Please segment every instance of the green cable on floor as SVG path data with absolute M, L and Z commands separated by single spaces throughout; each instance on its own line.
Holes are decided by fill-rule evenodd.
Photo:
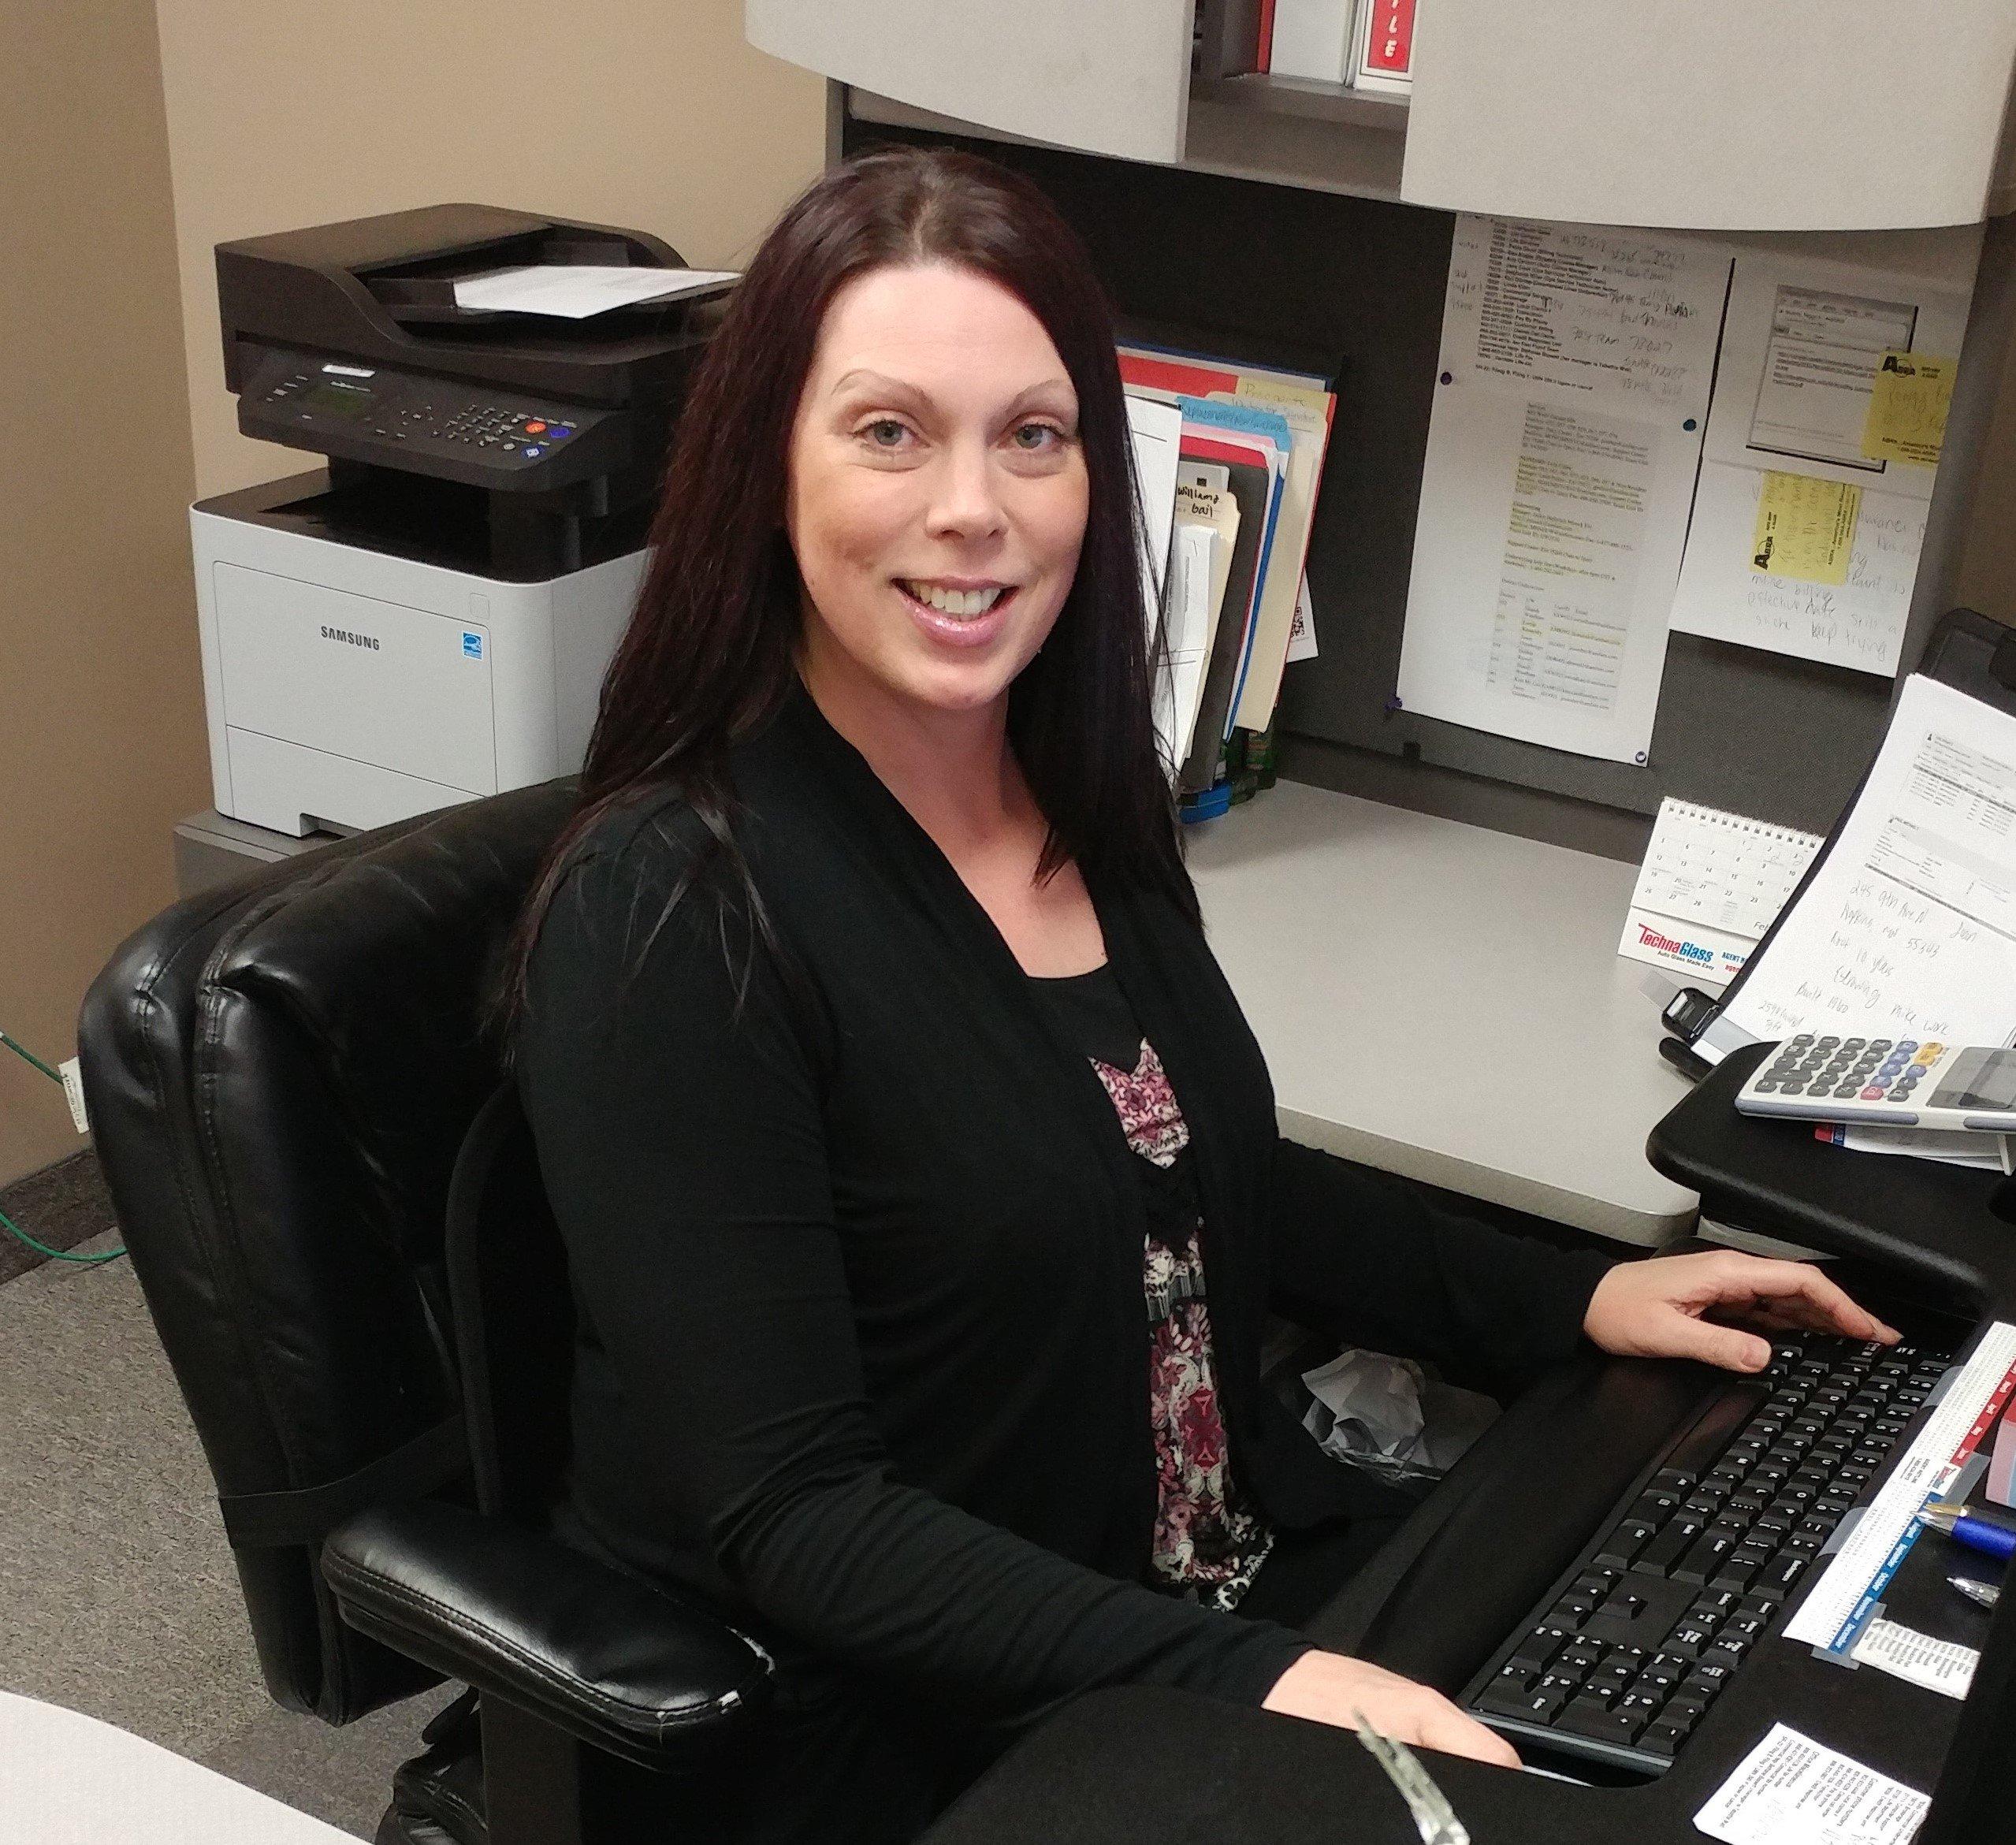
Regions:
M 20 1229 L 3 1212 L 0 1212 L 0 1226 L 30 1248 L 50 1259 L 89 1266 L 101 1264 L 114 1259 L 127 1253 L 124 1248 L 96 1255 L 82 1255 L 46 1246 Z
M 94 1255 L 81 1255 L 49 1248 L 23 1231 L 3 1213 L 0 1211 L 0 1226 L 24 1244 L 46 1258 L 87 1266 L 99 1265 L 117 1259 L 127 1253 L 125 1247 Z M 64 1080 L 60 1073 L 3 1032 L 0 1032 L 0 1045 L 11 1050 L 61 1087 Z

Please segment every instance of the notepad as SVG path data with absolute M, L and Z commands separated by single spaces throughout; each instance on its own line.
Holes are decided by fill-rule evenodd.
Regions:
M 1691 980 L 1722 984 L 1733 979 L 1789 898 L 1822 843 L 1817 835 L 1669 798 L 1663 800 L 1634 892 L 1619 953 L 1684 973 Z

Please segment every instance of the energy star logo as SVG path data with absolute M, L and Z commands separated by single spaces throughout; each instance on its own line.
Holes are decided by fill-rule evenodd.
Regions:
M 374 651 L 381 649 L 381 642 L 378 638 L 354 631 L 337 628 L 325 624 L 319 628 L 322 638 Z

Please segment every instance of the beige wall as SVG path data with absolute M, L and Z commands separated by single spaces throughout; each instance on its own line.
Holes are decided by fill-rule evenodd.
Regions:
M 573 8 L 540 0 L 158 0 L 199 493 L 210 495 L 313 466 L 313 459 L 240 437 L 222 378 L 212 251 L 218 241 L 431 203 L 465 200 L 597 221 L 658 233 L 701 266 L 738 266 L 776 211 L 823 162 L 824 84 L 812 75 L 750 50 L 742 37 L 742 0 L 607 0 Z
M 105 0 L 91 7 L 0 3 L 0 68 L 7 71 L 9 121 L 0 147 L 0 320 L 10 385 L 7 437 L 0 445 L 0 1026 L 53 1063 L 72 1055 L 76 1010 L 85 985 L 120 938 L 173 897 L 169 828 L 179 816 L 206 803 L 207 779 L 185 521 L 192 467 L 162 96 L 151 0 Z M 80 1145 L 57 1088 L 13 1056 L 0 1053 L 0 1185 Z

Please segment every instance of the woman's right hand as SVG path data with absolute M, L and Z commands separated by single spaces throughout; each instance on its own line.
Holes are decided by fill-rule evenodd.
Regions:
M 1359 1713 L 1382 1735 L 1398 1741 L 1512 1768 L 1520 1767 L 1520 1758 L 1508 1742 L 1459 1709 L 1450 1699 L 1426 1687 L 1356 1658 L 1314 1650 L 1296 1661 L 1276 1682 L 1261 1708 L 1355 1730 Z

